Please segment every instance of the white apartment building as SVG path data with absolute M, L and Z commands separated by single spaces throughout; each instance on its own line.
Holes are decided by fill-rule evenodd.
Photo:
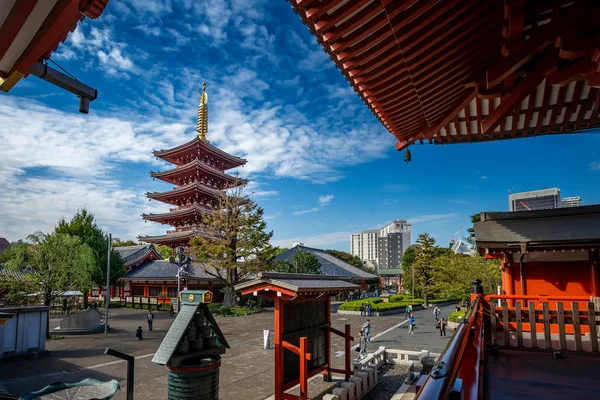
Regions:
M 411 225 L 405 220 L 396 220 L 391 223 L 379 229 L 373 230 L 367 230 L 360 233 L 351 235 L 351 254 L 357 256 L 367 265 L 374 268 L 398 268 L 400 264 L 402 256 L 407 248 L 411 245 L 412 237 L 412 232 Z
M 573 207 L 577 207 L 582 206 L 582 201 L 580 196 L 575 196 L 571 197 L 566 197 L 561 200 L 561 207 L 564 208 Z

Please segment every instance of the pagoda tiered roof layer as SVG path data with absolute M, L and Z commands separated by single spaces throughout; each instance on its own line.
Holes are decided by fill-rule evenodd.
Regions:
M 157 222 L 174 226 L 180 226 L 184 224 L 197 224 L 202 223 L 203 216 L 212 214 L 212 211 L 206 208 L 195 205 L 192 206 L 173 210 L 167 213 L 153 214 L 142 214 L 143 219 L 150 221 Z
M 147 192 L 146 196 L 151 199 L 178 206 L 182 206 L 186 204 L 195 203 L 210 205 L 213 205 L 214 201 L 221 195 L 220 191 L 202 185 L 196 182 L 176 188 L 172 190 L 164 192 Z
M 156 172 L 151 172 L 150 175 L 155 178 L 177 185 L 185 185 L 194 182 L 198 182 L 217 189 L 224 189 L 241 185 L 247 183 L 246 180 L 229 175 L 210 166 L 197 159 L 188 162 L 188 163 L 166 171 Z
M 197 158 L 201 155 L 200 160 L 216 169 L 223 171 L 244 165 L 247 161 L 244 159 L 231 155 L 213 146 L 209 142 L 197 137 L 182 145 L 170 149 L 155 151 L 153 152 L 154 156 L 176 165 L 180 166 L 184 165 Z
M 292 6 L 365 104 L 398 141 L 396 147 L 400 150 L 418 141 L 439 144 L 487 141 L 580 131 L 600 126 L 600 2 L 581 0 L 537 1 L 468 0 L 460 1 L 419 0 L 409 1 L 377 0 L 352 1 L 306 0 L 288 0 Z
M 139 240 L 144 242 L 156 244 L 165 245 L 172 247 L 184 246 L 188 246 L 189 241 L 193 236 L 200 235 L 204 237 L 209 237 L 210 235 L 203 229 L 198 227 L 194 227 L 187 230 L 173 231 L 168 231 L 166 235 L 144 236 L 140 236 Z

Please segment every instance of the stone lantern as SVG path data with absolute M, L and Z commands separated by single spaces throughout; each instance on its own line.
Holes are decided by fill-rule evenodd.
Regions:
M 168 400 L 218 400 L 219 376 L 219 370 L 221 363 L 221 356 L 229 346 L 215 320 L 208 308 L 207 304 L 212 302 L 212 292 L 203 290 L 187 290 L 180 293 L 181 309 L 152 360 L 158 364 L 165 365 L 168 371 Z

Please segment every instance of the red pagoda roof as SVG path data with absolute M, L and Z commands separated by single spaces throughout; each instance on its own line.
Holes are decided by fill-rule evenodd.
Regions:
M 138 239 L 143 242 L 152 243 L 175 246 L 183 245 L 187 245 L 191 237 L 197 235 L 201 235 L 205 237 L 209 236 L 203 229 L 194 228 L 184 231 L 178 231 L 165 234 L 167 235 L 149 236 L 139 236 Z
M 192 180 L 202 184 L 200 177 L 202 172 L 202 176 L 209 178 L 215 178 L 221 182 L 216 182 L 221 188 L 238 186 L 247 183 L 247 180 L 235 177 L 227 174 L 214 168 L 209 166 L 198 160 L 194 160 L 186 164 L 167 171 L 157 172 L 151 172 L 150 175 L 155 178 L 177 185 L 186 184 L 190 177 L 196 177 Z
M 219 149 L 208 142 L 196 136 L 190 141 L 182 145 L 169 149 L 157 151 L 153 151 L 154 156 L 162 159 L 168 162 L 178 165 L 183 165 L 198 157 L 199 154 L 208 154 L 215 158 L 217 162 L 212 166 L 218 169 L 226 170 L 246 164 L 247 160 L 234 156 Z M 200 159 L 208 164 L 211 158 L 207 156 L 207 160 Z
M 200 201 L 200 196 L 203 195 L 211 199 L 215 199 L 223 193 L 221 192 L 202 185 L 196 182 L 194 183 L 173 189 L 175 190 L 163 192 L 150 192 L 146 193 L 147 197 L 152 199 L 171 204 L 180 206 L 182 205 L 180 200 L 186 198 L 192 198 L 196 201 Z
M 145 220 L 157 222 L 174 226 L 179 225 L 184 221 L 188 220 L 191 223 L 198 223 L 202 222 L 202 216 L 212 214 L 212 211 L 205 208 L 194 205 L 190 207 L 175 210 L 167 213 L 153 214 L 142 214 L 142 216 Z
M 28 76 L 33 65 L 39 60 L 48 58 L 67 37 L 68 33 L 76 28 L 79 21 L 83 20 L 86 16 L 93 19 L 99 18 L 106 6 L 109 0 L 21 0 L 4 2 L 0 11 L 0 72 L 0 89 L 7 92 L 23 77 Z
M 288 0 L 360 97 L 380 121 L 398 140 L 396 147 L 399 151 L 415 142 L 427 140 L 437 144 L 485 141 L 578 131 L 600 126 L 600 46 L 597 38 L 600 33 L 600 7 L 598 3 L 581 0 L 536 1 L 532 0 L 510 1 L 452 1 L 426 0 L 404 1 L 380 0 L 350 1 L 310 0 Z

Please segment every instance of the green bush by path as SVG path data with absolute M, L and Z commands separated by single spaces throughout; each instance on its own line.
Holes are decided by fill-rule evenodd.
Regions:
M 409 304 L 413 306 L 424 304 L 422 299 L 408 300 L 385 303 L 379 298 L 371 298 L 369 299 L 359 300 L 355 301 L 347 302 L 341 305 L 339 309 L 345 311 L 360 311 L 361 304 L 369 302 L 372 304 L 371 312 L 382 311 L 388 311 L 398 309 L 404 309 Z
M 466 313 L 466 310 L 463 309 L 463 310 L 451 313 L 448 317 L 448 321 L 458 323 L 462 321 L 465 317 Z
M 394 295 L 390 297 L 390 302 L 396 302 L 404 300 L 404 296 L 402 295 Z
M 438 304 L 448 302 L 459 302 L 460 299 L 432 299 L 427 301 L 431 304 Z

